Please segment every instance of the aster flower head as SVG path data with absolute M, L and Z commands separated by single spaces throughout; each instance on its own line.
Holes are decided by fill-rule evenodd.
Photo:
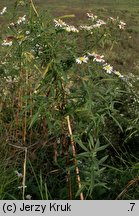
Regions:
M 78 33 L 80 31 L 74 26 L 66 25 L 68 26 L 64 27 L 65 30 L 69 32 L 74 32 Z
M 60 19 L 56 20 L 54 18 L 55 27 L 64 27 L 68 25 L 64 22 L 64 21 Z
M 7 7 L 4 7 L 0 13 L 0 15 L 2 15 L 7 12 Z
M 92 60 L 100 63 L 104 63 L 106 61 L 102 58 L 104 58 L 104 55 L 95 54 L 94 56 L 94 60 Z
M 126 23 L 122 21 L 120 21 L 119 25 L 118 25 L 121 30 L 124 30 L 126 26 Z
M 97 19 L 97 16 L 92 13 L 87 13 L 88 18 L 92 20 L 93 21 Z
M 114 71 L 112 72 L 120 78 L 123 78 L 124 76 L 118 71 Z
M 31 200 L 32 196 L 29 194 L 25 196 L 27 197 L 26 198 L 27 200 Z
M 12 23 L 9 24 L 8 28 L 10 29 L 11 28 L 15 28 L 16 26 L 16 24 L 12 22 Z
M 80 29 L 90 31 L 93 29 L 93 26 L 82 25 L 81 24 Z
M 30 34 L 30 31 L 26 31 L 25 34 L 28 35 Z
M 21 172 L 20 174 L 17 170 L 13 172 L 17 175 L 18 178 L 22 178 L 23 176 Z
M 91 57 L 94 57 L 93 61 L 99 62 L 100 63 L 104 63 L 106 61 L 102 58 L 104 58 L 104 55 L 100 55 L 94 52 L 90 53 L 87 54 Z
M 104 25 L 106 25 L 106 22 L 100 19 L 98 21 L 97 19 L 97 24 Z
M 88 51 L 88 55 L 94 57 L 97 55 L 95 52 L 89 53 Z
M 18 26 L 19 25 L 23 23 L 24 25 L 26 21 L 26 15 L 22 16 L 24 17 L 19 17 L 17 21 Z
M 98 21 L 93 25 L 94 28 L 98 28 L 102 26 L 102 25 L 106 25 L 106 21 L 105 23 L 104 21 L 99 19 L 100 20 L 96 20 Z
M 97 23 L 93 25 L 93 28 L 98 28 L 102 25 L 99 23 Z
M 117 20 L 113 17 L 109 17 L 109 21 L 110 20 L 113 22 Z
M 27 188 L 26 184 L 25 186 L 21 185 L 22 186 L 18 186 L 18 190 L 19 189 Z
M 76 63 L 78 64 L 87 63 L 88 61 L 88 57 L 86 56 L 82 56 L 84 57 L 80 57 L 76 59 Z
M 12 36 L 8 36 L 10 37 L 5 37 L 7 38 L 3 40 L 2 46 L 12 46 L 14 37 Z
M 12 41 L 7 42 L 7 40 L 4 40 L 2 44 L 2 46 L 12 46 Z
M 113 72 L 113 68 L 109 63 L 108 65 L 107 63 L 103 65 L 103 69 L 107 72 L 105 73 L 111 74 Z

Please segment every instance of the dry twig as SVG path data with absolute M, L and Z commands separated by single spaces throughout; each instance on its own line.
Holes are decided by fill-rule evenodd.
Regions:
M 134 179 L 129 181 L 129 182 L 125 187 L 123 191 L 117 196 L 116 200 L 120 199 L 121 197 L 125 195 L 128 191 L 129 187 L 135 185 L 139 180 L 139 176 Z
M 76 156 L 75 144 L 73 139 L 72 128 L 71 130 L 71 125 L 70 121 L 69 116 L 67 116 L 67 120 L 69 132 L 71 141 L 72 152 L 74 160 L 73 159 L 74 164 L 76 167 L 76 176 L 77 180 L 78 188 L 81 189 L 81 182 L 79 173 L 79 169 L 77 165 Z M 84 197 L 82 192 L 80 192 L 80 200 L 84 200 Z

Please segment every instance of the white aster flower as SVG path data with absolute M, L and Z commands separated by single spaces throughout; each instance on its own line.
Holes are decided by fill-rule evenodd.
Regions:
M 99 62 L 100 63 L 104 63 L 106 61 L 102 58 L 104 58 L 104 55 L 100 55 L 95 53 L 96 52 L 91 52 L 93 53 L 89 53 L 87 54 L 91 57 L 94 57 L 93 61 Z
M 88 57 L 86 56 L 82 56 L 84 57 L 80 57 L 76 59 L 76 63 L 78 64 L 87 63 L 88 59 Z
M 90 19 L 94 21 L 96 18 L 97 20 L 97 16 L 92 13 L 87 13 L 87 15 L 89 18 Z
M 24 17 L 19 17 L 17 21 L 17 24 L 20 25 L 21 23 L 25 24 L 26 20 L 26 15 L 22 16 Z
M 98 28 L 103 25 L 106 25 L 106 21 L 105 23 L 104 21 L 99 19 L 100 20 L 97 20 L 96 24 L 93 25 L 94 28 Z
M 40 45 L 38 44 L 34 45 L 37 47 L 40 47 Z
M 68 25 L 63 21 L 61 19 L 57 20 L 54 19 L 55 27 L 64 27 Z
M 1 64 L 4 65 L 8 63 L 5 61 L 3 62 L 2 60 Z
M 113 72 L 113 68 L 109 63 L 108 65 L 107 63 L 103 65 L 103 69 L 107 72 L 105 73 L 111 74 Z
M 104 25 L 106 25 L 106 22 L 100 19 L 98 21 L 97 19 L 97 24 Z
M 14 79 L 12 76 L 9 76 L 5 77 L 6 82 L 13 83 L 17 81 L 15 77 Z
M 27 200 L 31 200 L 32 196 L 29 194 L 25 196 L 27 197 L 26 198 Z
M 63 20 L 59 19 L 60 20 L 54 20 L 55 26 L 56 27 L 60 27 L 69 32 L 77 32 L 78 34 L 79 30 L 74 26 L 71 26 L 66 24 Z
M 8 28 L 12 28 L 16 26 L 15 25 L 13 22 L 9 24 Z
M 12 46 L 12 42 L 13 44 L 12 40 L 9 40 L 5 39 L 2 44 L 2 46 Z
M 104 58 L 104 55 L 95 54 L 94 56 L 94 60 L 92 60 L 100 63 L 104 63 L 106 61 L 102 58 Z
M 17 170 L 13 172 L 19 177 L 17 178 L 22 178 L 23 176 L 21 172 L 20 174 Z
M 26 184 L 25 186 L 18 186 L 18 190 L 19 189 L 27 188 Z
M 12 22 L 12 24 L 11 22 L 9 26 L 14 26 L 16 25 Z
M 3 15 L 6 11 L 7 13 L 7 7 L 4 7 L 0 13 L 0 15 Z
M 118 25 L 120 29 L 124 30 L 126 26 L 126 23 L 122 21 L 120 21 L 119 25 Z
M 99 23 L 97 23 L 93 25 L 94 28 L 98 28 L 102 25 Z
M 123 78 L 124 76 L 118 71 L 114 71 L 112 72 L 120 78 Z
M 69 26 L 69 25 L 64 28 L 64 29 L 69 32 L 77 32 L 78 34 L 79 30 L 75 27 L 73 26 Z
M 82 26 L 81 24 L 80 29 L 88 30 L 86 31 L 91 31 L 93 28 L 93 26 L 89 26 L 85 25 Z
M 115 21 L 117 20 L 113 17 L 109 17 L 108 19 L 114 22 Z
M 88 55 L 91 56 L 95 57 L 97 54 L 95 52 L 89 53 L 88 51 Z
M 25 32 L 27 36 L 28 35 L 30 34 L 30 31 L 27 31 Z

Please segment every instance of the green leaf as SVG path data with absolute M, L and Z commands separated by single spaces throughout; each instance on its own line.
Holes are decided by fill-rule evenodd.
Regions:
M 109 190 L 110 188 L 109 189 L 106 185 L 106 183 L 97 183 L 97 185 L 96 183 L 94 187 L 103 187 Z
M 96 152 L 101 151 L 105 149 L 110 145 L 108 144 L 104 145 L 100 147 L 96 148 L 95 149 Z
M 113 120 L 114 120 L 121 130 L 123 132 L 122 126 L 120 124 L 116 119 L 114 116 L 109 113 L 109 114 Z
M 98 138 L 95 145 L 95 150 L 100 147 L 100 142 Z
M 107 155 L 105 156 L 99 160 L 99 165 L 101 165 L 106 161 L 109 156 Z
M 85 190 L 86 184 L 87 183 L 82 183 L 81 187 L 77 192 L 75 196 L 76 197 L 78 197 L 79 196 L 82 191 L 83 193 L 84 188 Z
M 88 150 L 84 144 L 83 144 L 81 140 L 75 140 L 79 145 L 81 148 L 87 152 L 88 152 Z
M 36 121 L 38 120 L 40 112 L 38 111 L 39 112 L 35 113 L 36 114 L 32 117 L 31 122 L 29 126 L 29 129 L 33 126 Z
M 69 15 L 65 15 L 55 18 L 57 19 L 70 18 L 74 18 L 76 16 L 73 14 Z
M 89 142 L 90 150 L 95 147 L 94 144 L 94 140 L 92 136 L 90 134 L 89 138 Z

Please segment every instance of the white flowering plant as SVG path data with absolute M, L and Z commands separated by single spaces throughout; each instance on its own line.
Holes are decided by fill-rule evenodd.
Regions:
M 0 123 L 1 131 L 6 143 L 13 143 L 11 147 L 19 149 L 27 147 L 28 155 L 23 158 L 18 157 L 20 167 L 23 160 L 23 173 L 14 172 L 25 183 L 18 187 L 22 189 L 23 197 L 27 199 L 33 199 L 33 196 L 38 199 L 43 199 L 44 197 L 56 199 L 82 199 L 103 198 L 96 195 L 103 188 L 105 199 L 108 190 L 112 190 L 109 177 L 110 167 L 114 166 L 115 170 L 125 166 L 125 155 L 120 156 L 119 165 L 115 165 L 117 158 L 127 146 L 131 150 L 130 141 L 138 135 L 139 130 L 138 126 L 139 102 L 137 91 L 133 87 L 133 82 L 129 78 L 124 71 L 120 71 L 116 69 L 116 65 L 112 65 L 111 61 L 103 51 L 107 47 L 111 50 L 116 43 L 117 31 L 121 33 L 126 30 L 126 23 L 118 18 L 110 17 L 103 19 L 92 13 L 87 13 L 86 17 L 88 24 L 72 24 L 64 17 L 53 18 L 47 11 L 38 12 L 33 1 L 17 1 L 17 7 L 22 5 L 23 11 L 28 5 L 28 10 L 21 16 L 17 11 L 15 19 L 9 23 L 4 37 L 4 33 L 1 40 L 1 61 L 0 84 L 1 98 L 0 109 L 2 117 Z M 1 12 L 1 15 L 6 14 L 9 9 L 5 7 Z M 20 198 L 21 194 L 21 190 L 16 190 L 16 192 Z M 42 185 L 43 179 L 47 184 Z M 67 197 L 66 189 L 67 190 L 70 197 Z M 49 193 L 46 195 L 48 186 Z M 117 196 L 115 192 L 112 197 Z M 34 161 L 38 161 L 35 166 Z M 129 154 L 128 149 L 125 153 Z M 112 163 L 108 158 L 115 162 Z

